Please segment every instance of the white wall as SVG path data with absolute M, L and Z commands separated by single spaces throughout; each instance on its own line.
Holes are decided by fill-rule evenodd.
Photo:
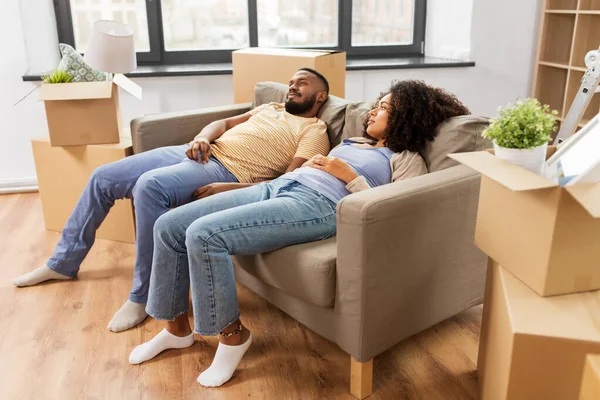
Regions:
M 535 52 L 539 0 L 532 1 L 514 0 L 428 0 L 427 55 L 448 55 L 448 48 L 470 48 L 471 57 L 476 63 L 476 67 L 468 68 L 392 70 L 374 71 L 348 71 L 346 83 L 346 97 L 352 100 L 372 100 L 389 85 L 390 80 L 407 78 L 420 79 L 454 92 L 475 114 L 493 116 L 498 106 L 530 94 L 531 75 Z M 24 5 L 19 11 L 19 0 L 3 0 L 3 11 L 0 15 L 0 46 L 2 50 L 0 64 L 0 189 L 12 181 L 18 184 L 35 180 L 35 171 L 29 142 L 30 138 L 47 134 L 44 110 L 35 93 L 16 107 L 12 105 L 37 84 L 22 82 L 21 77 L 28 69 L 28 64 L 38 68 L 48 63 L 56 63 L 46 51 L 53 47 L 47 43 L 56 43 L 55 31 L 46 19 L 37 19 L 30 15 L 51 6 L 52 0 L 21 0 Z M 128 119 L 144 114 L 184 110 L 232 103 L 232 80 L 230 75 L 217 76 L 150 78 L 135 79 L 144 88 L 144 100 L 140 102 L 125 94 L 121 97 L 123 116 Z M 32 50 L 37 40 L 43 44 L 41 52 Z

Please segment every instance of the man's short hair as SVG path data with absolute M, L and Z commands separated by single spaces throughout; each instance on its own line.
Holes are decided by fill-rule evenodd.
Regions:
M 320 73 L 313 69 L 309 68 L 302 68 L 297 71 L 306 71 L 315 75 L 323 84 L 325 88 L 326 93 L 329 94 L 329 84 L 326 78 Z

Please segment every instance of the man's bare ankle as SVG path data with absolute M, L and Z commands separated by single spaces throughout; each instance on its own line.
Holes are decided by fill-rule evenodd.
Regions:
M 180 337 L 184 337 L 188 336 L 192 333 L 188 326 L 187 330 L 186 328 L 184 328 L 176 326 L 168 325 L 166 328 L 167 331 L 173 335 Z

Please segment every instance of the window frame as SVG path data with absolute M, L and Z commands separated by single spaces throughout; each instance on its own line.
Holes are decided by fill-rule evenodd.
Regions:
M 316 49 L 338 51 L 346 51 L 347 58 L 354 59 L 404 57 L 424 56 L 426 8 L 427 0 L 414 0 L 413 31 L 413 44 L 407 45 L 352 46 L 352 0 L 338 0 L 338 42 L 337 46 L 301 47 L 308 49 Z M 139 65 L 163 65 L 196 64 L 231 63 L 233 49 L 182 51 L 165 51 L 162 24 L 161 0 L 145 0 L 146 4 L 150 48 L 149 52 L 137 53 L 137 60 Z M 75 47 L 74 30 L 70 4 L 70 0 L 53 0 L 56 16 L 59 41 Z M 249 47 L 258 47 L 257 0 L 248 0 L 249 43 Z

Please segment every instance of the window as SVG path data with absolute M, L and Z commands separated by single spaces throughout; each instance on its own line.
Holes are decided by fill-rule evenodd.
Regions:
M 139 64 L 166 64 L 231 62 L 231 50 L 248 47 L 279 47 L 314 48 L 346 51 L 349 58 L 422 55 L 425 32 L 425 0 L 186 0 L 54 0 L 60 41 L 72 45 L 81 52 L 85 51 L 93 22 L 100 19 L 110 19 L 125 23 L 132 27 L 135 33 L 135 42 Z
M 338 0 L 297 0 L 293 1 L 269 0 L 258 0 L 257 4 L 258 24 L 258 46 L 265 47 L 334 47 L 338 44 Z
M 408 45 L 413 43 L 413 29 L 414 0 L 384 1 L 352 0 L 353 5 L 352 24 L 352 35 L 351 40 L 352 46 Z
M 124 23 L 130 26 L 134 30 L 135 46 L 139 52 L 149 52 L 150 50 L 148 23 L 146 5 L 145 0 L 70 0 L 71 7 L 75 45 L 76 49 L 83 53 L 86 50 L 90 35 L 93 22 L 97 20 L 112 20 Z
M 186 51 L 241 48 L 249 46 L 248 4 L 247 0 L 206 1 L 190 0 L 162 0 L 162 29 L 164 37 L 164 51 Z

